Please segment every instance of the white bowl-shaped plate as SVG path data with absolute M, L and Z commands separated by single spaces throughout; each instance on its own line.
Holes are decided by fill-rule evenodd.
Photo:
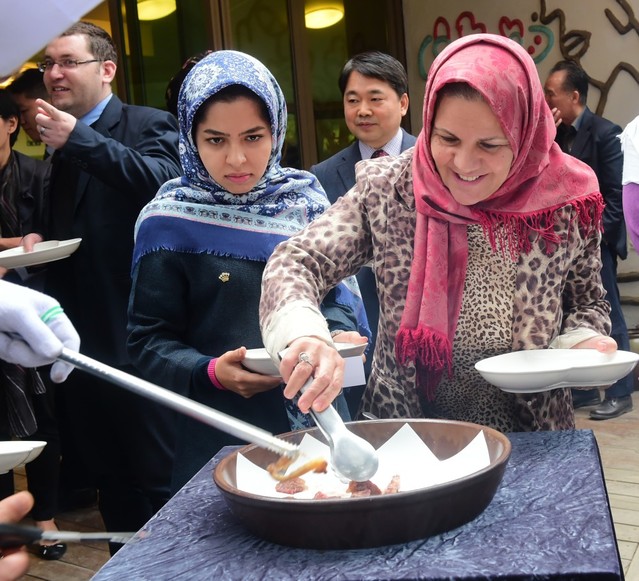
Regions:
M 28 457 L 27 458 L 24 463 L 30 462 L 39 456 L 45 446 L 46 446 L 47 442 L 43 441 L 24 441 L 25 443 L 29 443 L 32 447 Z
M 279 376 L 279 368 L 273 361 L 265 348 L 248 349 L 242 365 L 251 371 L 264 375 Z M 361 345 L 350 343 L 334 343 L 341 356 L 345 358 L 363 354 L 367 346 L 367 342 Z
M 248 349 L 246 355 L 241 364 L 248 370 L 264 375 L 279 376 L 279 369 L 273 361 L 265 348 Z
M 80 244 L 82 238 L 76 238 L 62 241 L 51 240 L 35 244 L 32 252 L 24 252 L 24 247 L 21 246 L 0 252 L 0 267 L 9 268 L 15 268 L 31 266 L 50 262 L 66 258 L 76 251 Z
M 592 349 L 545 349 L 517 351 L 488 358 L 475 363 L 475 367 L 487 381 L 505 391 L 513 393 L 529 393 L 567 387 L 596 387 L 609 385 L 625 376 L 633 370 L 639 360 L 639 355 L 629 351 L 619 351 L 609 354 L 602 353 Z
M 46 443 L 41 441 L 4 441 L 0 443 L 0 473 L 5 473 L 12 469 L 24 464 L 34 459 L 40 454 Z

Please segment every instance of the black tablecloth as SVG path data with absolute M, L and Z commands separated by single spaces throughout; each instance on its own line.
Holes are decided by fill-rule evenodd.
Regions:
M 600 581 L 623 578 L 621 565 L 596 442 L 591 430 L 508 434 L 512 444 L 512 454 L 501 485 L 489 507 L 472 522 L 446 533 L 422 540 L 372 549 L 329 551 L 294 549 L 263 541 L 246 532 L 229 511 L 211 476 L 213 466 L 233 448 L 225 448 L 203 468 L 146 526 L 141 539 L 135 539 L 118 552 L 94 577 L 96 581 L 119 580 L 278 580 L 396 580 L 497 579 L 501 580 L 590 579 Z

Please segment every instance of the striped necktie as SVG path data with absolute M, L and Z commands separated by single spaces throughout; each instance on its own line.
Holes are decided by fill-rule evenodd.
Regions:
M 371 154 L 371 159 L 387 156 L 389 155 L 386 151 L 382 149 L 377 149 L 379 150 L 374 151 L 372 155 Z

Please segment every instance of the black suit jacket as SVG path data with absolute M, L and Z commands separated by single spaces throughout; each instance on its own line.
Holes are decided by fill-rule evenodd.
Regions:
M 590 166 L 594 171 L 598 179 L 600 189 L 606 205 L 603 216 L 604 240 L 613 252 L 623 259 L 627 257 L 627 237 L 622 204 L 622 184 L 623 156 L 620 141 L 617 136 L 622 132 L 621 127 L 608 120 L 596 115 L 587 108 L 584 111 L 580 127 L 575 136 L 570 154 Z M 561 144 L 562 135 L 565 130 L 563 125 L 558 130 L 557 141 Z
M 314 165 L 310 168 L 311 173 L 315 174 L 325 190 L 330 201 L 333 203 L 355 185 L 355 164 L 362 159 L 359 148 L 359 143 L 356 139 L 354 143 L 340 151 L 331 157 L 318 164 Z M 402 129 L 403 135 L 401 147 L 402 152 L 415 144 L 416 138 Z
M 78 122 L 65 145 L 52 156 L 51 210 L 49 214 L 49 232 L 57 238 L 83 238 L 79 248 L 70 258 L 49 264 L 46 291 L 59 300 L 80 334 L 83 352 L 110 364 L 120 366 L 126 364 L 127 308 L 130 291 L 134 225 L 141 208 L 153 197 L 164 182 L 182 174 L 179 160 L 177 124 L 173 116 L 161 110 L 123 104 L 114 94 L 100 117 L 91 127 Z M 62 176 L 73 173 L 73 192 L 68 192 Z M 66 209 L 66 216 L 60 209 Z
M 50 165 L 43 161 L 34 159 L 16 151 L 11 151 L 15 161 L 16 175 L 13 176 L 14 182 L 11 186 L 16 188 L 17 209 L 20 226 L 20 232 L 3 234 L 7 236 L 24 236 L 41 225 L 47 207 L 46 196 L 48 189 L 50 170 Z

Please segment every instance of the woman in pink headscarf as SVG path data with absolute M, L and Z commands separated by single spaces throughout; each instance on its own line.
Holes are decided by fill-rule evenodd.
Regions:
M 264 271 L 261 311 L 262 332 L 266 347 L 273 354 L 290 345 L 280 371 L 288 383 L 285 395 L 292 397 L 311 374 L 314 384 L 299 398 L 300 409 L 324 409 L 341 388 L 342 368 L 331 359 L 332 341 L 316 305 L 330 287 L 372 260 L 380 303 L 380 323 L 371 376 L 360 408 L 381 418 L 430 417 L 470 421 L 507 431 L 562 429 L 575 427 L 570 389 L 521 394 L 506 393 L 484 381 L 473 365 L 488 356 L 527 349 L 590 348 L 608 352 L 617 349 L 610 332 L 609 308 L 600 278 L 599 246 L 603 203 L 594 173 L 584 164 L 562 152 L 554 142 L 555 128 L 533 60 L 520 45 L 503 37 L 487 34 L 468 36 L 452 43 L 437 58 L 430 69 L 424 100 L 423 129 L 414 148 L 397 157 L 358 163 L 356 186 L 318 220 L 277 248 Z

